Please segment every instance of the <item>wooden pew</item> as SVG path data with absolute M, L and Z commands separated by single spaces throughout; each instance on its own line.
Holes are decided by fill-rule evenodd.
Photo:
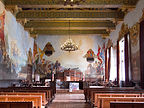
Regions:
M 37 96 L 41 96 L 42 98 L 42 104 L 44 107 L 47 103 L 46 97 L 45 93 L 40 93 L 30 92 L 32 93 L 28 92 L 0 92 L 0 95 L 16 95 L 17 96 L 22 95 L 31 96 L 32 95 Z
M 123 94 L 121 93 L 117 94 L 119 93 L 114 94 L 110 93 L 111 94 L 102 93 L 104 94 L 96 93 L 95 94 L 95 99 L 93 103 L 94 107 L 97 107 L 98 102 L 98 98 L 101 97 L 141 97 L 141 95 L 139 94 L 127 94 L 129 93 L 125 94 L 127 93 Z
M 33 104 L 34 108 L 41 108 L 42 106 L 42 97 L 40 96 L 34 96 L 30 95 L 32 96 L 28 96 L 18 95 L 20 96 L 12 95 L 0 95 L 0 102 L 33 102 Z
M 110 102 L 144 102 L 144 97 L 98 97 L 98 104 L 97 108 L 110 108 Z
M 32 102 L 0 102 L 0 108 L 34 108 L 32 106 Z
M 144 102 L 110 102 L 110 108 L 144 108 Z
M 33 92 L 44 93 L 42 92 L 46 93 L 46 98 L 48 102 L 51 102 L 54 98 L 54 94 L 55 96 L 53 89 L 49 87 L 10 87 L 6 88 L 0 88 L 0 91 L 3 92 Z
M 132 86 L 132 88 L 130 87 L 127 88 L 127 87 L 124 88 L 85 88 L 84 91 L 86 102 L 90 102 L 91 103 L 92 102 L 93 104 L 93 102 L 95 99 L 94 100 L 95 96 L 94 98 L 95 93 L 130 93 L 135 94 L 133 93 L 140 94 L 144 93 L 144 90 L 134 90 Z
M 106 93 L 110 92 L 108 93 L 116 92 L 124 92 L 135 91 L 133 87 L 125 87 L 123 88 L 116 87 L 112 88 L 87 88 L 87 94 L 86 98 L 87 96 L 87 101 L 90 102 L 92 101 L 90 100 L 94 100 L 94 94 L 98 92 L 103 93 L 104 93 L 108 92 Z M 144 91 L 143 90 L 143 92 L 144 92 Z

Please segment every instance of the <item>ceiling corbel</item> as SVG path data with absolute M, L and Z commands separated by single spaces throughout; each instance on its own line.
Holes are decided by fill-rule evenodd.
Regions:
M 30 34 L 30 37 L 34 38 L 34 40 L 36 40 L 38 36 L 37 34 Z
M 17 23 L 18 21 L 24 28 L 25 25 L 29 20 L 28 21 L 25 17 L 25 19 L 17 19 Z
M 109 37 L 109 34 L 105 35 L 104 33 L 101 37 L 103 38 L 101 39 L 105 39 Z
M 20 8 L 16 5 L 7 5 L 5 6 L 6 10 L 10 11 L 15 17 L 19 11 L 20 13 Z

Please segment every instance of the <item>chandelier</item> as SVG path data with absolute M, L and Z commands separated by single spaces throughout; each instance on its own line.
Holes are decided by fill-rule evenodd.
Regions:
M 73 51 L 74 51 L 78 50 L 78 46 L 74 43 L 72 39 L 70 39 L 70 20 L 69 23 L 69 39 L 64 42 L 65 43 L 61 45 L 61 50 L 66 51 L 70 51 L 68 52 Z
M 74 5 L 79 5 L 81 3 L 79 2 L 84 2 L 86 0 L 64 0 L 64 5 L 69 5 L 73 6 Z

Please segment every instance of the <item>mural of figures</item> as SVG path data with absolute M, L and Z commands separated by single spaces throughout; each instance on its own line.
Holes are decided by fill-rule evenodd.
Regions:
M 5 37 L 4 32 L 5 18 L 5 10 L 0 16 L 0 79 L 13 79 L 18 76 L 16 74 L 14 70 L 12 73 L 11 65 L 12 67 L 11 62 L 12 64 L 9 54 L 7 52 L 6 45 L 6 41 L 7 41 Z
M 140 53 L 138 50 L 134 55 L 133 53 L 131 59 L 132 57 L 131 61 L 132 59 L 131 63 L 132 61 L 132 80 L 137 81 L 141 80 L 140 79 Z
M 2 47 L 3 61 L 8 65 L 5 67 L 9 68 L 7 75 L 7 77 L 5 77 L 5 79 L 9 79 L 8 76 L 12 76 L 10 77 L 13 79 L 17 79 L 21 78 L 22 79 L 26 79 L 27 75 L 27 69 L 28 69 L 26 65 L 27 63 L 27 53 L 30 48 L 33 49 L 33 45 L 34 39 L 29 36 L 28 32 L 26 32 L 21 24 L 17 22 L 15 17 L 9 11 L 5 11 L 4 30 L 4 43 L 5 48 L 3 49 Z M 2 74 L 4 75 L 5 70 Z M 33 51 L 30 52 L 33 53 Z
M 140 54 L 139 39 L 139 35 L 140 27 L 138 22 L 137 24 L 133 25 L 130 30 L 130 34 L 131 44 L 131 57 L 132 71 L 132 80 L 135 81 L 139 81 L 140 79 Z
M 32 53 L 31 48 L 30 48 L 27 55 L 28 59 L 27 60 L 27 64 L 33 65 L 32 64 Z
M 32 65 L 28 64 L 27 67 L 27 76 L 26 80 L 30 83 L 32 82 Z
M 104 72 L 104 60 L 105 62 L 104 57 L 104 51 L 105 47 L 103 46 L 102 50 L 98 44 L 98 52 L 95 59 L 94 63 L 92 63 L 90 62 L 87 67 L 87 70 L 85 72 L 85 77 L 86 81 L 92 81 L 95 80 L 93 81 L 99 80 L 103 80 Z M 88 52 L 90 51 L 90 49 L 85 56 L 86 57 L 87 55 L 87 58 L 89 53 Z M 94 56 L 94 52 L 92 54 L 91 52 L 91 56 L 93 54 Z

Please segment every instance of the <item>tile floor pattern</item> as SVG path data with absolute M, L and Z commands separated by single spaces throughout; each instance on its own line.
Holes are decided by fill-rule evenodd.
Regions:
M 90 108 L 90 105 L 87 103 L 85 103 L 84 94 L 56 94 L 55 98 L 52 103 L 48 108 Z

